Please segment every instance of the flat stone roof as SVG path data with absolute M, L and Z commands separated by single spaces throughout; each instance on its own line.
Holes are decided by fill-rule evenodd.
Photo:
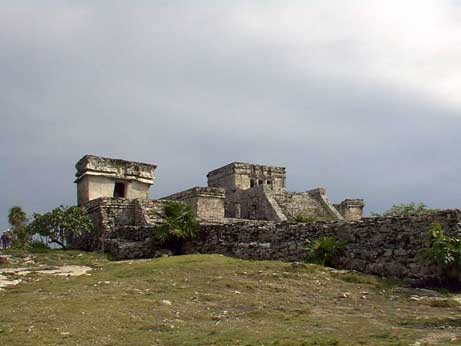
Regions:
M 93 155 L 85 155 L 75 165 L 77 172 L 76 171 L 77 182 L 86 175 L 97 175 L 129 180 L 137 180 L 145 183 L 152 184 L 154 179 L 154 173 L 157 166 L 152 164 L 104 157 Z

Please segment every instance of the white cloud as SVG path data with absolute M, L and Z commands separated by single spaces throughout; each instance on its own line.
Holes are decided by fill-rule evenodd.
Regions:
M 461 108 L 461 70 L 458 65 L 461 60 L 461 7 L 450 1 L 428 0 L 400 1 L 396 0 L 340 1 L 309 1 L 278 1 L 244 4 L 234 11 L 232 25 L 242 36 L 259 44 L 263 42 L 279 54 L 293 67 L 308 75 L 313 73 L 352 81 L 366 85 L 373 84 L 404 91 L 449 107 Z

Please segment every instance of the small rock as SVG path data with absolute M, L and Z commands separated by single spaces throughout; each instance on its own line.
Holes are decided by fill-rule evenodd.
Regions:
M 161 302 L 162 304 L 171 306 L 172 304 L 173 303 L 169 300 L 162 300 Z
M 417 292 L 419 296 L 436 297 L 438 297 L 442 295 L 438 292 L 433 290 L 425 289 L 421 289 L 419 288 L 414 290 L 418 291 Z
M 292 262 L 291 265 L 294 268 L 303 268 L 307 266 L 304 263 L 300 262 Z

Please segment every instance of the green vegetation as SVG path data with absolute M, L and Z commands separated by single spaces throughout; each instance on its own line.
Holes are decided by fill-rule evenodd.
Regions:
M 412 202 L 412 203 L 405 204 L 405 203 L 393 205 L 390 209 L 381 214 L 379 213 L 370 213 L 371 217 L 392 216 L 400 216 L 415 215 L 428 214 L 433 213 L 438 211 L 438 209 L 431 209 L 427 207 L 424 203 L 419 203 L 417 204 Z
M 21 249 L 26 248 L 30 239 L 30 235 L 27 231 L 26 222 L 27 224 L 27 217 L 26 213 L 22 209 L 22 208 L 18 206 L 13 206 L 9 211 L 8 216 L 8 220 L 12 228 L 13 242 L 12 246 Z
M 309 262 L 329 266 L 335 266 L 337 260 L 344 252 L 347 242 L 343 241 L 339 241 L 333 237 L 321 237 L 313 242 L 306 248 L 307 254 L 306 260 Z
M 163 212 L 161 216 L 165 223 L 155 228 L 153 236 L 160 244 L 167 244 L 171 247 L 179 251 L 184 241 L 193 239 L 198 235 L 199 229 L 199 223 L 196 218 L 189 205 L 177 202 L 168 202 L 164 207 Z
M 461 284 L 461 239 L 456 237 L 450 237 L 444 234 L 442 226 L 438 223 L 434 223 L 429 231 L 430 237 L 430 248 L 420 251 L 420 256 L 425 260 L 436 265 L 440 268 L 442 275 L 442 280 L 451 287 L 459 287 Z
M 29 234 L 37 234 L 41 236 L 47 237 L 49 242 L 58 244 L 64 249 L 66 249 L 68 243 L 76 236 L 80 236 L 87 232 L 91 232 L 93 228 L 92 222 L 84 211 L 84 210 L 78 207 L 68 207 L 60 206 L 45 214 L 34 213 L 34 220 L 27 226 Z
M 430 298 L 418 301 L 410 300 L 418 291 L 389 286 L 378 278 L 364 275 L 351 279 L 351 274 L 311 264 L 297 265 L 274 261 L 247 261 L 216 255 L 193 255 L 134 261 L 110 262 L 102 255 L 72 251 L 52 250 L 32 256 L 33 264 L 24 264 L 31 259 L 29 253 L 10 250 L 11 260 L 7 266 L 45 268 L 57 265 L 85 265 L 93 268 L 89 275 L 75 277 L 53 276 L 36 272 L 25 276 L 11 276 L 24 280 L 17 286 L 11 286 L 0 292 L 0 345 L 17 346 L 67 345 L 72 346 L 115 346 L 234 345 L 259 346 L 263 345 L 294 346 L 353 346 L 362 345 L 385 346 L 409 345 L 434 346 L 459 346 L 461 331 L 459 320 L 460 305 L 449 296 L 452 302 L 441 307 L 428 304 Z
M 35 213 L 33 217 L 33 221 L 27 224 L 27 216 L 20 206 L 14 206 L 9 211 L 8 219 L 12 227 L 13 241 L 13 247 L 19 249 L 27 249 L 33 252 L 45 252 L 49 247 L 41 241 L 42 237 L 47 238 L 49 243 L 55 243 L 59 245 L 64 249 L 67 249 L 67 244 L 71 242 L 72 238 L 93 230 L 93 225 L 91 221 L 84 211 L 84 210 L 78 207 L 70 207 L 60 206 L 45 214 Z M 32 240 L 34 236 L 40 236 L 40 240 Z

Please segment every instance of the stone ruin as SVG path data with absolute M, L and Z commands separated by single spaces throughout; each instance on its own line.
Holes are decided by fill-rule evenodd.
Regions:
M 77 162 L 76 167 L 77 200 L 80 207 L 89 201 L 103 197 L 123 198 L 132 199 L 149 199 L 149 189 L 153 185 L 155 177 L 154 174 L 156 166 L 150 164 L 107 158 L 91 155 L 86 155 Z
M 199 220 L 208 223 L 221 223 L 239 220 L 259 220 L 281 222 L 294 219 L 298 217 L 336 221 L 341 220 L 352 221 L 361 219 L 364 205 L 362 199 L 347 199 L 338 204 L 332 204 L 326 196 L 325 188 L 318 188 L 305 192 L 287 192 L 285 186 L 285 167 L 278 167 L 235 162 L 208 172 L 208 187 L 196 187 L 164 197 L 157 201 L 149 199 L 149 189 L 154 184 L 156 165 L 137 162 L 86 155 L 76 163 L 77 200 L 79 206 L 88 206 L 92 209 L 110 203 L 110 199 L 125 199 L 129 209 L 135 210 L 137 204 L 139 210 L 137 218 L 131 217 L 134 225 L 147 225 L 155 215 L 152 211 L 157 205 L 169 200 L 179 201 L 189 205 Z
M 330 236 L 347 243 L 346 251 L 339 260 L 338 267 L 367 273 L 400 278 L 422 286 L 438 281 L 440 273 L 438 268 L 424 263 L 418 257 L 418 252 L 429 245 L 428 231 L 434 222 L 439 222 L 448 235 L 461 237 L 461 210 L 444 210 L 432 214 L 370 218 L 361 217 L 364 204 L 362 199 L 346 199 L 338 204 L 331 203 L 326 196 L 325 189 L 319 188 L 303 192 L 287 192 L 285 186 L 285 168 L 235 162 L 208 172 L 208 187 L 196 187 L 155 200 L 149 199 L 149 188 L 153 185 L 156 165 L 86 155 L 76 164 L 77 176 L 78 204 L 84 207 L 96 226 L 97 232 L 86 239 L 78 239 L 76 247 L 85 250 L 99 250 L 110 252 L 115 259 L 150 257 L 159 256 L 159 250 L 151 239 L 154 228 L 163 223 L 162 211 L 167 201 L 179 201 L 189 205 L 201 223 L 200 238 L 190 243 L 186 253 L 216 253 L 247 259 L 297 261 L 303 260 L 306 254 L 306 246 L 321 237 Z M 316 222 L 299 222 L 295 220 L 299 214 Z

